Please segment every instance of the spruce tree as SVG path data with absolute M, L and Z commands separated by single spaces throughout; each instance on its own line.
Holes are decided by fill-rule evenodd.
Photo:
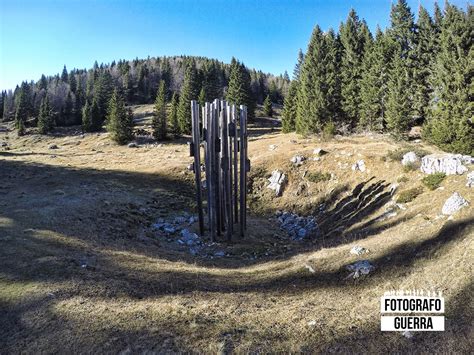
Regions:
M 299 49 L 297 62 L 294 69 L 293 74 L 293 80 L 299 80 L 301 69 L 302 64 L 303 66 L 304 56 L 304 55 L 301 49 Z
M 387 127 L 391 133 L 398 137 L 402 137 L 403 133 L 409 128 L 410 120 L 411 107 L 409 98 L 410 88 L 409 84 L 410 80 L 408 69 L 405 65 L 400 53 L 395 53 L 393 67 L 388 84 L 387 110 L 386 115 Z
M 439 43 L 440 49 L 436 59 L 430 81 L 433 88 L 432 105 L 428 119 L 423 131 L 423 136 L 431 142 L 448 151 L 467 154 L 474 154 L 474 124 L 472 120 L 474 116 L 473 87 L 472 78 L 474 58 L 474 52 L 472 48 L 472 41 L 473 15 L 472 8 L 468 8 L 468 14 L 446 2 Z
M 326 120 L 336 123 L 341 116 L 343 116 L 342 110 L 341 81 L 340 69 L 341 65 L 341 52 L 342 50 L 340 41 L 333 30 L 334 29 L 331 29 L 325 34 L 324 39 L 326 46 L 326 50 L 327 52 L 325 60 L 326 69 L 325 82 L 325 92 L 327 112 Z
M 74 106 L 71 93 L 69 90 L 68 92 L 63 110 L 63 118 L 65 125 L 69 126 L 74 124 L 75 122 L 75 117 L 73 109 Z
M 297 110 L 297 104 L 296 99 L 298 88 L 298 82 L 295 80 L 293 80 L 290 85 L 288 92 L 285 98 L 283 110 L 282 115 L 282 131 L 285 133 L 291 132 L 295 130 L 295 125 Z
M 82 109 L 82 130 L 85 132 L 92 132 L 93 130 L 92 106 L 89 102 L 90 101 L 88 99 Z
M 181 133 L 188 134 L 191 132 L 191 100 L 195 100 L 198 98 L 199 92 L 195 62 L 192 60 L 186 64 L 184 80 L 181 90 L 181 93 L 179 98 L 178 115 L 179 128 Z
M 263 109 L 264 115 L 268 117 L 272 117 L 273 115 L 272 100 L 271 102 L 270 95 L 267 95 L 265 100 L 263 104 Z
M 167 124 L 166 101 L 166 91 L 167 91 L 164 80 L 161 80 L 159 86 L 154 106 L 153 119 L 152 121 L 153 133 L 154 138 L 158 140 L 165 140 L 167 133 Z
M 22 85 L 18 92 L 16 108 L 15 117 L 15 126 L 18 130 L 18 136 L 24 135 L 26 130 L 25 125 L 28 115 L 28 100 L 27 95 L 25 91 L 25 83 L 22 83 Z
M 113 83 L 111 75 L 108 70 L 104 70 L 98 75 L 97 80 L 94 80 L 94 94 L 93 98 L 95 99 L 99 112 L 100 122 L 101 126 L 107 114 L 108 104 L 114 89 Z
M 232 58 L 230 71 L 231 69 L 228 88 L 226 98 L 229 102 L 238 106 L 244 104 L 247 108 L 247 118 L 250 123 L 255 119 L 255 101 L 251 89 L 251 80 L 249 71 L 245 66 L 234 58 Z
M 206 102 L 206 96 L 207 98 L 205 87 L 203 86 L 200 91 L 198 98 L 198 103 L 203 107 Z
M 362 74 L 362 61 L 364 53 L 364 42 L 368 29 L 364 28 L 365 33 L 363 33 L 363 28 L 362 23 L 359 19 L 354 9 L 351 9 L 346 22 L 340 26 L 340 38 L 342 46 L 341 71 L 341 99 L 342 108 L 347 122 L 354 126 L 357 124 L 360 107 L 360 82 Z
M 68 83 L 68 77 L 69 79 L 67 68 L 66 70 L 66 65 L 64 65 L 61 76 L 61 80 L 66 83 Z
M 48 96 L 46 95 L 42 100 L 41 102 L 38 120 L 38 125 L 39 133 L 42 134 L 46 134 L 52 131 L 54 128 L 55 121 L 51 111 Z
M 377 26 L 375 42 L 368 49 L 364 58 L 363 65 L 363 73 L 360 85 L 361 89 L 360 119 L 359 124 L 360 128 L 372 131 L 380 131 L 384 129 L 389 75 L 391 68 L 393 53 L 393 45 L 391 39 L 387 36 Z
M 180 129 L 178 118 L 178 105 L 179 103 L 177 94 L 174 91 L 171 99 L 170 110 L 170 122 L 172 126 L 172 130 L 174 137 L 179 136 L 181 132 Z
M 107 131 L 109 132 L 111 139 L 120 144 L 125 144 L 130 141 L 133 137 L 133 118 L 128 111 L 125 106 L 124 100 L 121 94 L 115 89 L 109 102 L 108 108 L 107 119 Z

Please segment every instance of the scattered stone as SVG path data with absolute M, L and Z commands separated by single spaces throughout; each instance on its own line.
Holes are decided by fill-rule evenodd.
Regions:
M 294 165 L 299 166 L 303 164 L 303 162 L 307 159 L 302 155 L 295 155 L 297 156 L 293 156 L 290 160 Z
M 347 270 L 351 271 L 347 278 L 351 277 L 355 279 L 360 277 L 362 275 L 367 275 L 372 272 L 375 268 L 368 260 L 361 260 L 346 266 Z
M 355 246 L 351 248 L 350 253 L 351 254 L 359 256 L 366 253 L 369 253 L 369 250 L 363 247 L 359 246 Z
M 275 170 L 274 172 L 273 170 L 271 177 L 267 180 L 271 183 L 266 187 L 270 189 L 271 189 L 275 191 L 276 196 L 280 196 L 282 192 L 282 190 L 287 180 L 285 174 L 279 170 Z
M 8 143 L 6 142 L 2 142 L 1 145 L 1 147 L 7 147 L 8 145 Z
M 58 146 L 55 144 L 51 144 L 51 146 L 50 144 L 48 148 L 51 149 L 58 149 Z
M 421 171 L 427 174 L 432 174 L 441 172 L 447 175 L 453 175 L 457 174 L 461 175 L 469 170 L 468 168 L 462 164 L 470 164 L 474 161 L 472 157 L 468 156 L 464 156 L 460 154 L 432 154 L 423 157 L 421 161 Z
M 138 145 L 134 142 L 132 142 L 127 145 L 129 149 L 130 148 L 138 148 Z
M 215 257 L 223 257 L 225 256 L 225 252 L 223 251 L 216 251 L 214 254 Z
M 402 334 L 405 338 L 410 339 L 412 339 L 414 335 L 411 331 L 405 330 L 407 331 L 403 331 Z
M 311 273 L 315 273 L 316 272 L 315 270 L 311 265 L 305 264 L 305 268 L 309 270 L 308 271 Z
M 325 151 L 321 148 L 317 148 L 313 150 L 313 154 L 319 156 L 321 156 L 327 153 L 326 151 Z
M 269 150 L 272 151 L 276 149 L 277 147 L 277 145 L 273 144 L 271 145 L 269 145 Z
M 366 166 L 364 160 L 360 160 L 358 161 L 352 165 L 352 170 L 357 171 L 365 172 L 366 170 Z
M 188 229 L 184 229 L 182 230 L 181 231 L 181 237 L 178 241 L 179 244 L 184 244 L 190 246 L 201 244 L 201 241 L 199 236 L 195 233 L 190 232 Z
M 194 163 L 190 163 L 187 168 L 188 171 L 192 171 L 193 173 L 194 169 Z
M 403 157 L 401 163 L 404 166 L 414 164 L 418 164 L 420 160 L 420 159 L 416 154 L 416 153 L 411 151 L 403 155 Z
M 469 202 L 461 196 L 458 192 L 454 192 L 452 196 L 448 198 L 442 208 L 442 213 L 445 215 L 451 215 L 455 213 L 462 208 L 468 206 Z
M 469 187 L 474 187 L 474 171 L 471 171 L 471 172 L 467 174 L 467 181 L 466 186 Z
M 314 157 L 313 160 L 314 161 L 320 161 L 321 159 L 319 156 L 318 157 Z
M 312 216 L 304 217 L 293 214 L 288 212 L 284 212 L 278 216 L 278 220 L 280 224 L 280 228 L 285 231 L 290 235 L 293 240 L 301 240 L 306 239 L 312 236 L 319 234 L 319 228 L 314 217 Z
M 317 324 L 316 320 L 312 320 L 308 322 L 308 326 L 313 327 L 317 325 Z

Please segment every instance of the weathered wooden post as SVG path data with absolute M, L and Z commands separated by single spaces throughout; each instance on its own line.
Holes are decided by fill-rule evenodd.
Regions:
M 202 118 L 200 121 L 200 108 L 196 101 L 191 101 L 192 123 L 192 133 L 191 154 L 194 158 L 194 168 L 196 187 L 196 196 L 198 208 L 200 228 L 200 233 L 204 234 L 204 221 L 202 195 L 200 160 L 200 145 L 201 141 L 200 128 L 202 124 L 202 137 L 204 152 L 205 174 L 206 178 L 208 226 L 211 239 L 213 242 L 224 231 L 227 239 L 231 240 L 234 229 L 234 223 L 240 222 L 240 235 L 244 236 L 246 228 L 246 213 L 247 173 L 249 169 L 249 162 L 247 158 L 247 112 L 245 106 L 241 106 L 239 116 L 235 106 L 217 99 L 210 103 L 206 103 L 201 111 Z

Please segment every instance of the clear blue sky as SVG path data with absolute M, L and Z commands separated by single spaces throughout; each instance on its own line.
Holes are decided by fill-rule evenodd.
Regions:
M 313 27 L 317 23 L 325 30 L 331 27 L 337 29 L 340 22 L 344 20 L 351 7 L 355 8 L 361 18 L 365 18 L 372 31 L 378 23 L 383 28 L 389 23 L 390 0 L 308 0 L 244 0 L 213 1 L 207 0 L 157 0 L 153 1 L 137 0 L 61 0 L 0 0 L 0 89 L 13 88 L 23 80 L 37 80 L 41 74 L 52 75 L 61 71 L 64 63 L 69 69 L 76 68 L 90 68 L 95 60 L 105 63 L 120 59 L 146 58 L 147 56 L 178 55 L 182 54 L 206 56 L 228 62 L 233 55 L 250 67 L 277 74 L 287 71 L 291 74 L 299 48 L 305 49 Z M 412 9 L 416 14 L 419 2 L 431 12 L 435 0 L 408 0 Z M 466 7 L 466 0 L 456 0 L 451 3 Z

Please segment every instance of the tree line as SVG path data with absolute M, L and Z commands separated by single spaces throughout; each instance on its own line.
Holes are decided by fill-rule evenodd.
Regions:
M 43 74 L 37 82 L 24 82 L 14 90 L 2 91 L 0 98 L 0 121 L 15 121 L 19 134 L 24 134 L 26 126 L 37 127 L 41 133 L 48 133 L 56 126 L 82 125 L 83 129 L 90 132 L 100 130 L 106 122 L 114 92 L 119 101 L 126 105 L 153 103 L 160 95 L 166 106 L 171 106 L 169 125 L 175 134 L 190 133 L 190 114 L 189 101 L 194 99 L 202 102 L 211 101 L 217 98 L 225 98 L 234 103 L 248 105 L 251 119 L 256 103 L 262 104 L 267 95 L 274 102 L 282 104 L 290 82 L 288 74 L 276 76 L 248 68 L 234 58 L 230 64 L 203 57 L 175 56 L 177 57 L 162 57 L 128 61 L 122 60 L 105 65 L 95 62 L 91 70 L 75 69 L 68 71 L 65 65 L 61 73 L 47 77 Z
M 313 30 L 306 52 L 300 52 L 284 104 L 282 123 L 284 132 L 296 131 L 303 134 L 319 132 L 335 124 L 341 132 L 354 130 L 388 132 L 403 138 L 412 126 L 423 125 L 422 137 L 448 151 L 470 154 L 474 154 L 474 87 L 472 81 L 474 74 L 474 51 L 472 47 L 474 28 L 474 7 L 468 4 L 466 12 L 446 1 L 443 12 L 435 2 L 433 17 L 420 5 L 416 23 L 410 8 L 404 0 L 399 0 L 391 8 L 391 25 L 383 31 L 378 27 L 374 38 L 365 21 L 360 19 L 355 10 L 351 10 L 345 22 L 341 23 L 338 33 L 331 29 L 324 33 L 318 25 Z

